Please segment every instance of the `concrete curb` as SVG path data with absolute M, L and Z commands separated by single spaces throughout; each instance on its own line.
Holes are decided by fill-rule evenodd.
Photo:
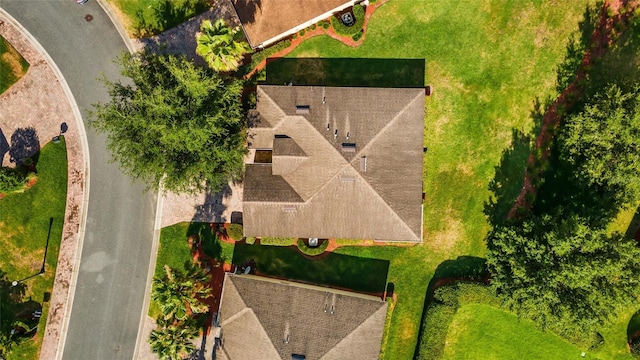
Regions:
M 154 225 L 153 243 L 152 244 L 151 255 L 147 277 L 147 280 L 145 288 L 145 293 L 136 342 L 133 358 L 138 360 L 142 345 L 145 341 L 144 336 L 145 321 L 147 317 L 150 301 L 152 287 L 152 283 L 155 271 L 159 244 L 159 239 L 161 231 L 163 203 L 164 198 L 162 190 L 161 188 L 157 195 L 156 214 Z
M 136 48 L 126 32 L 126 30 L 113 11 L 110 5 L 104 0 L 96 0 L 99 5 L 108 16 L 116 28 L 121 37 L 125 43 L 130 53 L 136 53 Z
M 150 301 L 153 277 L 154 277 L 162 220 L 163 201 L 162 190 L 157 192 L 156 214 L 154 224 L 154 231 L 152 243 L 151 254 L 145 289 L 145 293 L 142 310 L 140 318 L 138 331 L 133 358 L 138 360 L 142 345 L 145 341 L 144 336 L 145 321 L 147 317 Z M 134 53 L 137 51 L 133 42 L 129 37 L 124 27 L 112 10 L 111 6 L 104 0 L 97 0 L 98 3 L 109 17 L 111 21 L 114 25 L 125 43 L 130 53 Z
M 52 316 L 48 316 L 46 327 L 48 330 L 45 334 L 43 341 L 43 348 L 48 337 L 47 334 L 56 334 L 60 337 L 57 340 L 57 348 L 55 349 L 56 359 L 61 359 L 64 346 L 65 336 L 60 336 L 66 333 L 68 325 L 78 274 L 86 223 L 90 184 L 89 177 L 90 159 L 86 131 L 78 106 L 72 93 L 66 81 L 61 72 L 53 60 L 39 42 L 16 20 L 4 10 L 0 7 L 0 17 L 20 32 L 30 43 L 36 51 L 40 53 L 47 63 L 58 80 L 61 87 L 66 96 L 73 113 L 75 119 L 82 151 L 82 162 L 84 169 L 84 173 L 82 187 L 82 203 L 80 207 L 80 219 L 77 231 L 76 240 L 75 254 L 72 254 L 71 259 L 66 259 L 71 264 L 72 268 L 71 280 L 68 286 L 66 297 L 62 302 L 64 304 L 63 311 L 63 317 L 61 325 L 58 331 L 51 331 L 52 324 L 48 321 Z M 65 218 L 68 219 L 73 204 L 67 201 L 65 212 Z M 60 289 L 61 284 L 54 281 L 54 286 L 53 293 Z M 59 263 L 62 263 L 64 253 L 60 252 Z M 58 269 L 55 276 L 59 275 Z M 50 311 L 54 307 L 50 306 Z M 41 354 L 44 353 L 41 348 Z

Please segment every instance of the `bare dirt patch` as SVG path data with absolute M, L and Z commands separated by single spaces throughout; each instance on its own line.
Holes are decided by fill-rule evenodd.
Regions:
M 12 73 L 15 78 L 20 78 L 26 74 L 26 69 L 24 69 L 22 64 L 20 60 L 23 58 L 20 55 L 16 50 L 11 47 L 9 47 L 7 52 L 0 56 L 0 60 L 10 68 Z

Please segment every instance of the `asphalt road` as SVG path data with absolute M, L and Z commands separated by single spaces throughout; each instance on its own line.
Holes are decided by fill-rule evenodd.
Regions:
M 90 153 L 90 189 L 87 221 L 79 275 L 64 349 L 63 358 L 72 360 L 101 359 L 132 359 L 142 310 L 147 275 L 151 252 L 156 196 L 151 193 L 143 193 L 143 185 L 135 184 L 117 168 L 117 164 L 110 164 L 104 136 L 87 127 L 87 135 Z M 111 61 L 127 48 L 108 17 L 94 0 L 84 5 L 76 5 L 74 0 L 0 0 L 0 5 L 29 31 L 47 51 L 62 72 L 72 91 L 86 124 L 87 112 L 93 103 L 108 101 L 108 94 L 97 78 L 103 75 L 112 80 L 119 78 L 119 68 Z M 86 15 L 93 17 L 90 21 L 85 20 Z

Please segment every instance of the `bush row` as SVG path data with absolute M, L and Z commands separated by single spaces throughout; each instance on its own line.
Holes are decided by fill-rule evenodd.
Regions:
M 25 170 L 18 168 L 0 167 L 0 193 L 8 193 L 20 190 L 25 186 L 29 179 L 32 174 L 25 171 Z

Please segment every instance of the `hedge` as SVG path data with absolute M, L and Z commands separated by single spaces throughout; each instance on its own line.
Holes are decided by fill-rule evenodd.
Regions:
M 264 237 L 260 238 L 260 245 L 284 246 L 290 246 L 294 244 L 295 244 L 296 239 L 294 238 L 290 238 L 270 237 Z
M 7 193 L 14 192 L 22 189 L 29 179 L 29 175 L 25 171 L 21 169 L 17 169 L 6 167 L 0 167 L 0 192 Z
M 287 39 L 274 44 L 274 45 L 256 52 L 251 55 L 251 62 L 248 69 L 247 73 L 256 67 L 264 60 L 270 57 L 276 53 L 287 48 L 291 45 L 291 39 Z
M 239 241 L 243 239 L 243 226 L 240 224 L 232 224 L 234 223 L 230 224 L 229 225 L 227 229 L 227 233 L 230 238 L 236 241 Z
M 331 17 L 331 24 L 334 29 L 338 34 L 347 36 L 351 36 L 361 31 L 363 27 L 364 23 L 365 13 L 365 8 L 358 4 L 353 6 L 353 14 L 355 18 L 355 22 L 352 26 L 348 27 L 342 23 L 341 19 L 336 16 Z
M 297 244 L 298 249 L 303 253 L 310 256 L 316 256 L 322 254 L 326 249 L 328 247 L 329 241 L 325 239 L 326 240 L 319 240 L 321 241 L 318 247 L 308 247 L 304 241 L 303 239 L 298 239 Z

